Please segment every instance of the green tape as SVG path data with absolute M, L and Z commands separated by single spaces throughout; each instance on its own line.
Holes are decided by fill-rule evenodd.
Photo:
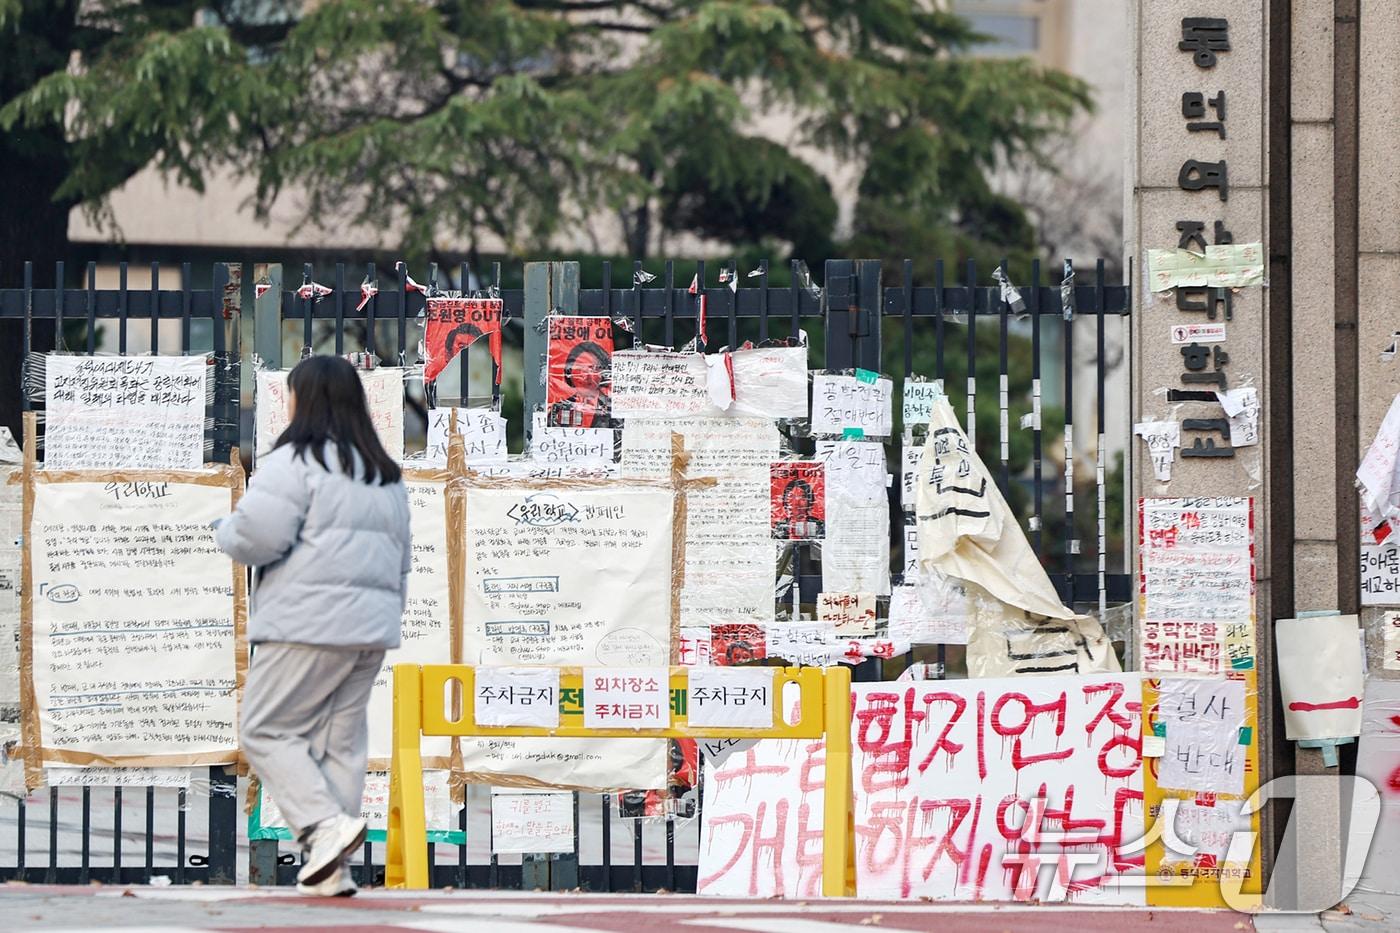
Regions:
M 1248 746 L 1252 744 L 1252 727 L 1248 726 L 1242 726 L 1239 731 L 1239 735 L 1238 744 L 1244 746 Z
M 1254 661 L 1253 657 L 1231 658 L 1231 667 L 1235 670 L 1249 670 L 1254 668 Z
M 857 439 L 863 439 L 865 435 L 863 428 L 855 427 L 848 427 L 843 429 L 842 437 L 846 440 Z
M 1153 734 L 1157 737 L 1164 738 L 1166 735 L 1166 725 L 1165 721 L 1159 721 L 1152 724 Z
M 868 384 L 873 384 L 877 382 L 879 376 L 878 372 L 857 368 L 855 371 L 855 375 L 858 381 Z

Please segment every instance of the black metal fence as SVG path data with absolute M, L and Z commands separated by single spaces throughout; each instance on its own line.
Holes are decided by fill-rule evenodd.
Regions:
M 1099 607 L 1129 601 L 1131 588 L 1126 559 L 1124 480 L 1131 453 L 1127 415 L 1110 417 L 1110 395 L 1130 393 L 1124 353 L 1130 344 L 1131 287 L 1107 282 L 1102 259 L 1080 285 L 1067 262 L 1048 275 L 1035 262 L 1014 294 L 993 276 L 980 276 L 972 261 L 955 271 L 933 262 L 931 281 L 917 281 L 912 260 L 891 273 L 877 261 L 832 260 L 816 275 L 802 263 L 741 271 L 732 264 L 654 265 L 602 263 L 599 287 L 584 288 L 577 263 L 527 263 L 520 287 L 508 287 L 497 262 L 484 281 L 467 268 L 423 270 L 423 285 L 493 293 L 503 298 L 509 346 L 521 346 L 525 372 L 517 411 L 506 412 L 528 435 L 531 412 L 543 401 L 537 368 L 544 352 L 543 318 L 552 312 L 605 316 L 617 323 L 621 343 L 677 345 L 693 340 L 701 350 L 810 333 L 810 366 L 830 370 L 863 369 L 941 379 L 974 439 L 1066 604 Z M 160 290 L 160 265 L 152 264 L 148 288 L 128 289 L 129 267 L 86 266 L 83 288 L 66 287 L 66 270 L 60 262 L 48 287 L 38 287 L 28 264 L 20 288 L 0 289 L 0 324 L 22 322 L 23 352 L 211 353 L 216 367 L 209 447 L 211 459 L 226 463 L 240 442 L 252 444 L 248 362 L 275 367 L 310 352 L 366 352 L 388 364 L 418 363 L 417 318 L 425 303 L 402 270 L 305 266 L 287 282 L 279 265 L 214 264 L 207 287 L 195 288 L 191 264 L 182 265 L 179 290 Z M 248 844 L 249 877 L 258 883 L 291 883 L 295 858 L 274 840 L 246 841 L 232 773 L 213 767 L 193 788 L 53 788 L 0 805 L 0 878 L 55 883 L 142 882 L 163 874 L 175 882 L 231 883 L 239 877 L 239 848 Z M 576 795 L 576 820 L 597 855 L 580 864 L 580 832 L 572 854 L 503 864 L 494 855 L 471 862 L 467 845 L 429 844 L 435 886 L 614 890 L 694 889 L 695 866 L 677 863 L 677 833 L 696 834 L 699 822 L 621 823 L 606 795 Z M 956 672 L 958 649 L 929 645 L 889 663 L 871 659 L 857 668 L 857 679 L 881 680 L 914 659 L 936 663 L 939 672 Z M 891 547 L 896 569 L 904 545 L 900 483 L 891 486 Z M 821 580 L 818 562 L 806 554 L 797 573 L 803 602 L 815 602 Z M 382 870 L 382 848 L 367 843 L 357 875 L 373 884 Z M 475 352 L 462 353 L 454 380 L 465 405 Z M 632 834 L 631 864 L 614 864 L 615 835 Z M 320 276 L 333 284 L 319 297 L 297 289 Z M 705 334 L 697 331 L 701 293 L 709 313 Z M 665 848 L 644 864 L 648 838 Z M 898 464 L 899 435 L 889 439 L 890 463 Z M 516 379 L 506 379 L 505 403 L 513 404 Z M 469 833 L 469 808 L 462 807 L 459 831 Z M 99 275 L 116 278 L 115 287 L 98 287 Z M 1088 449 L 1092 468 L 1075 470 Z M 503 402 L 492 378 L 491 402 Z

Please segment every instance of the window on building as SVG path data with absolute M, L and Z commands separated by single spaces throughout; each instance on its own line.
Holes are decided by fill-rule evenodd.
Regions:
M 959 6 L 956 11 L 970 22 L 972 29 L 993 40 L 976 48 L 976 54 L 989 55 L 1015 55 L 1036 53 L 1040 48 L 1040 19 L 1035 14 L 971 12 Z

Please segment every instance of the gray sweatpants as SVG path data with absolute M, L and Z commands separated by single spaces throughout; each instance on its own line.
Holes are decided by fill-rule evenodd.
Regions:
M 245 687 L 241 715 L 241 744 L 247 760 L 296 834 L 339 813 L 360 816 L 368 753 L 367 707 L 373 683 L 381 667 L 385 650 L 345 649 L 285 643 L 261 643 L 256 646 Z

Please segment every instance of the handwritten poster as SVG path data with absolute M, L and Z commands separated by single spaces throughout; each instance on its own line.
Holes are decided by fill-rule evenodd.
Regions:
M 606 466 L 614 463 L 617 432 L 609 427 L 549 427 L 545 412 L 534 412 L 529 453 L 530 460 L 540 464 L 586 466 Z
M 48 469 L 197 469 L 202 466 L 205 417 L 212 368 L 206 355 L 190 356 L 105 357 L 50 354 L 46 357 L 44 467 Z
M 610 372 L 613 349 L 612 322 L 606 317 L 550 315 L 547 319 L 547 367 L 546 390 L 547 419 L 548 425 L 575 428 L 607 427 L 609 421 L 611 384 Z
M 1164 732 L 1164 752 L 1160 758 L 1157 779 L 1159 787 L 1237 795 L 1243 794 L 1247 749 L 1240 741 L 1247 715 L 1245 683 L 1238 679 L 1207 679 L 1193 678 L 1162 679 L 1158 692 L 1158 721 Z
M 490 353 L 499 371 L 502 358 L 502 329 L 503 301 L 498 298 L 465 298 L 457 296 L 433 296 L 426 299 L 424 331 L 424 381 L 431 382 L 462 352 L 483 335 L 488 337 Z
M 732 399 L 723 410 L 713 402 L 709 387 L 709 368 L 704 354 L 635 349 L 615 351 L 612 361 L 612 416 L 618 418 L 715 417 L 802 418 L 808 416 L 806 346 L 740 349 L 723 355 L 728 358 L 724 371 L 732 375 Z
M 819 621 L 831 624 L 838 635 L 845 636 L 855 634 L 874 634 L 876 626 L 877 597 L 871 593 L 820 592 L 817 598 L 817 616 Z
M 929 423 L 934 400 L 944 396 L 943 380 L 922 381 L 911 379 L 904 379 L 903 387 L 902 421 L 906 428 L 912 425 Z
M 376 433 L 389 456 L 396 461 L 402 460 L 404 450 L 403 369 L 383 367 L 359 372 Z M 288 370 L 259 370 L 256 375 L 255 418 L 255 452 L 260 455 L 268 453 L 289 422 L 288 403 Z
M 574 795 L 567 793 L 521 793 L 496 788 L 491 795 L 491 852 L 498 854 L 564 853 L 574 851 Z
M 403 475 L 409 499 L 413 557 L 409 578 L 407 603 L 402 618 L 400 648 L 387 651 L 371 692 L 369 726 L 369 756 L 372 770 L 387 768 L 392 752 L 393 693 L 392 670 L 395 663 L 438 664 L 453 662 L 454 625 L 448 552 L 448 493 L 445 473 L 436 477 L 430 472 L 409 470 Z M 430 767 L 448 767 L 452 746 L 451 737 L 423 737 L 422 752 Z
M 464 662 L 477 665 L 643 667 L 669 664 L 671 654 L 672 490 L 659 484 L 578 481 L 564 484 L 488 484 L 467 486 L 465 498 L 465 588 Z M 461 744 L 465 771 L 488 783 L 531 783 L 600 789 L 664 787 L 667 743 L 660 740 L 610 739 L 464 739 Z
M 771 463 L 770 476 L 770 514 L 772 537 L 783 540 L 803 540 L 820 539 L 825 536 L 826 520 L 825 473 L 823 463 L 810 461 L 779 461 Z
M 876 441 L 837 441 L 818 448 L 818 457 L 825 465 L 826 525 L 822 556 L 823 588 L 828 591 L 859 592 L 888 595 L 890 587 L 889 505 L 887 491 L 888 478 L 883 445 Z
M 1143 834 L 1140 738 L 1141 687 L 1138 674 L 1108 676 L 854 684 L 853 773 L 857 890 L 862 898 L 1007 901 L 1064 900 L 1067 892 L 1078 903 L 1143 904 L 1142 854 L 1127 851 Z
M 1142 668 L 1148 672 L 1213 674 L 1254 667 L 1254 555 L 1252 499 L 1240 497 L 1195 497 L 1191 498 L 1144 498 L 1139 500 L 1139 608 Z
M 1287 738 L 1291 741 L 1348 737 L 1360 734 L 1364 671 L 1358 618 L 1353 614 L 1317 618 L 1279 619 L 1275 624 L 1278 672 Z
M 741 752 L 737 751 L 720 761 L 704 760 L 702 821 L 697 876 L 697 894 L 710 896 L 807 898 L 821 896 L 825 773 L 824 740 L 793 740 L 763 739 Z
M 696 418 L 692 419 L 635 419 L 628 422 L 622 433 L 622 466 L 625 476 L 664 480 L 671 474 L 671 434 L 681 434 L 689 459 L 685 480 L 714 479 L 714 485 L 687 490 L 685 579 L 681 594 L 681 626 L 744 621 L 762 625 L 774 617 L 773 579 L 775 558 L 768 517 L 769 465 L 779 452 L 779 432 L 771 421 L 748 418 Z
M 1361 606 L 1400 606 L 1400 536 L 1391 531 L 1389 524 L 1382 526 L 1385 530 L 1383 539 L 1378 541 L 1373 529 L 1376 520 L 1368 518 L 1364 505 L 1361 509 L 1360 561 L 1361 591 Z
M 860 431 L 864 436 L 887 437 L 892 433 L 892 380 L 873 373 L 858 374 L 853 376 L 815 373 L 813 377 L 811 430 L 812 434 L 828 434 L 841 435 L 850 430 Z
M 823 622 L 791 622 L 787 623 L 775 623 L 769 626 L 766 633 L 768 656 L 774 658 L 780 658 L 792 666 L 810 666 L 823 667 L 831 665 L 830 655 L 836 640 L 833 625 Z
M 138 479 L 135 473 L 79 474 L 93 479 L 49 479 L 42 470 L 34 476 L 32 518 L 27 537 L 34 596 L 29 609 L 26 653 L 32 661 L 23 674 L 33 688 L 34 712 L 26 742 L 48 763 L 163 766 L 233 762 L 237 755 L 236 699 L 241 637 L 234 623 L 243 594 L 241 572 L 217 548 L 209 523 L 230 513 L 243 474 L 232 467 L 217 472 L 172 474 L 162 479 Z
M 506 419 L 488 408 L 459 408 L 433 408 L 428 411 L 426 445 L 424 461 L 433 466 L 447 466 L 451 423 L 455 411 L 456 430 L 463 440 L 466 462 L 470 464 L 506 462 L 508 458 Z
M 710 666 L 711 629 L 707 624 L 702 626 L 682 626 L 679 634 L 676 663 L 680 666 Z

